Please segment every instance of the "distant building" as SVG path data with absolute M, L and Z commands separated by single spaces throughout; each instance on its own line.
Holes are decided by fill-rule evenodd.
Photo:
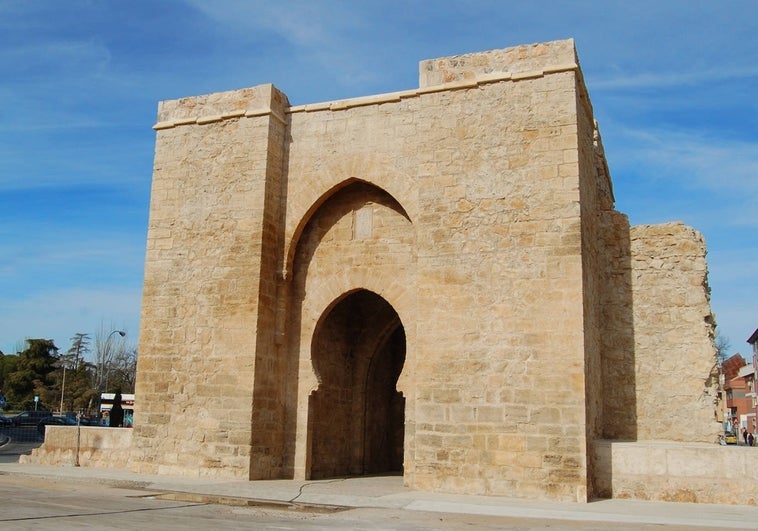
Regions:
M 132 427 L 133 423 L 133 418 L 135 398 L 135 394 L 128 394 L 122 394 L 121 405 L 124 412 L 124 427 Z M 108 420 L 110 416 L 110 412 L 114 404 L 115 393 L 101 393 L 101 399 L 100 412 L 101 418 L 104 424 L 108 424 Z
M 756 426 L 754 382 L 754 365 L 748 364 L 741 368 L 737 376 L 731 382 L 731 387 L 732 403 L 736 413 L 736 419 L 738 420 L 740 432 L 745 429 L 750 433 L 756 433 Z
M 753 372 L 750 376 L 750 382 L 751 390 L 750 395 L 752 399 L 753 403 L 752 421 L 753 425 L 754 433 L 758 433 L 758 427 L 756 427 L 756 422 L 758 418 L 758 384 L 756 383 L 755 368 L 758 367 L 758 329 L 756 329 L 751 336 L 747 339 L 747 343 L 751 345 L 752 355 L 752 362 Z

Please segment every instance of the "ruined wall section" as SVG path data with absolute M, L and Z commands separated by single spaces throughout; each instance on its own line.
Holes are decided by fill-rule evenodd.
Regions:
M 135 413 L 134 458 L 129 466 L 138 471 L 247 478 L 249 474 L 254 373 L 259 326 L 269 326 L 258 313 L 262 297 L 271 297 L 270 279 L 276 272 L 261 270 L 271 264 L 263 255 L 271 250 L 271 224 L 266 222 L 271 181 L 275 187 L 282 163 L 276 152 L 282 146 L 271 146 L 272 128 L 281 129 L 286 98 L 269 84 L 253 88 L 160 103 L 147 249 L 136 394 L 140 396 Z
M 700 233 L 680 223 L 634 226 L 630 230 L 632 275 L 636 393 L 637 439 L 700 442 L 713 442 L 721 427 L 715 420 L 712 390 L 706 387 L 716 357 L 713 341 L 714 333 L 713 318 L 710 310 L 705 241 Z M 673 376 L 662 383 L 662 374 Z

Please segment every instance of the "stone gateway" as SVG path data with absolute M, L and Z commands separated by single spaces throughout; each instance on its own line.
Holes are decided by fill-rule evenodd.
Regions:
M 421 61 L 419 89 L 296 107 L 273 84 L 163 102 L 159 106 L 144 285 L 134 427 L 127 467 L 140 472 L 249 479 L 312 479 L 369 474 L 402 474 L 406 485 L 419 490 L 578 501 L 604 496 L 638 496 L 635 485 L 655 486 L 648 472 L 631 469 L 622 485 L 622 453 L 667 443 L 667 453 L 696 442 L 709 452 L 720 425 L 714 419 L 712 372 L 715 353 L 703 238 L 682 223 L 631 227 L 626 216 L 616 211 L 608 166 L 572 39 Z M 681 499 L 673 457 L 668 459 L 663 498 Z

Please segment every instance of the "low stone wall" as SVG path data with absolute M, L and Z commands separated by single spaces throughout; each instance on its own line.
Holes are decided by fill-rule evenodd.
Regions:
M 743 505 L 758 505 L 758 447 L 724 446 L 702 443 L 678 443 L 651 441 L 635 442 L 620 442 L 601 440 L 593 444 L 596 468 L 595 474 L 598 497 L 607 498 Z M 78 456 L 79 467 L 128 469 L 133 429 L 82 426 L 79 433 Z M 30 455 L 20 457 L 21 463 L 73 466 L 76 462 L 77 428 L 68 426 L 48 426 L 45 442 Z
M 39 448 L 33 450 L 31 455 L 22 455 L 19 461 L 23 463 L 57 465 L 76 465 L 78 456 L 78 465 L 83 467 L 112 468 L 126 469 L 130 456 L 133 429 L 129 428 L 114 428 L 94 426 L 82 426 L 78 428 L 73 426 L 53 426 L 46 426 L 45 441 Z
M 676 443 L 651 441 L 633 442 L 596 441 L 593 446 L 596 460 L 596 477 L 599 496 L 605 498 L 619 498 L 683 502 L 730 504 L 739 505 L 758 505 L 758 448 L 743 446 L 721 446 L 717 444 L 697 443 Z

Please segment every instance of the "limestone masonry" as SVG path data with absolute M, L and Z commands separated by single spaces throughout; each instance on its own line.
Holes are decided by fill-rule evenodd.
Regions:
M 420 62 L 419 89 L 295 107 L 272 84 L 164 102 L 159 105 L 140 337 L 135 426 L 126 466 L 140 472 L 252 479 L 316 478 L 402 472 L 406 485 L 421 490 L 579 501 L 624 492 L 610 470 L 612 442 L 664 441 L 713 444 L 720 426 L 714 419 L 711 372 L 715 357 L 704 242 L 699 233 L 678 223 L 633 228 L 615 208 L 611 180 L 572 39 Z M 666 478 L 644 480 L 654 489 L 666 490 Z

